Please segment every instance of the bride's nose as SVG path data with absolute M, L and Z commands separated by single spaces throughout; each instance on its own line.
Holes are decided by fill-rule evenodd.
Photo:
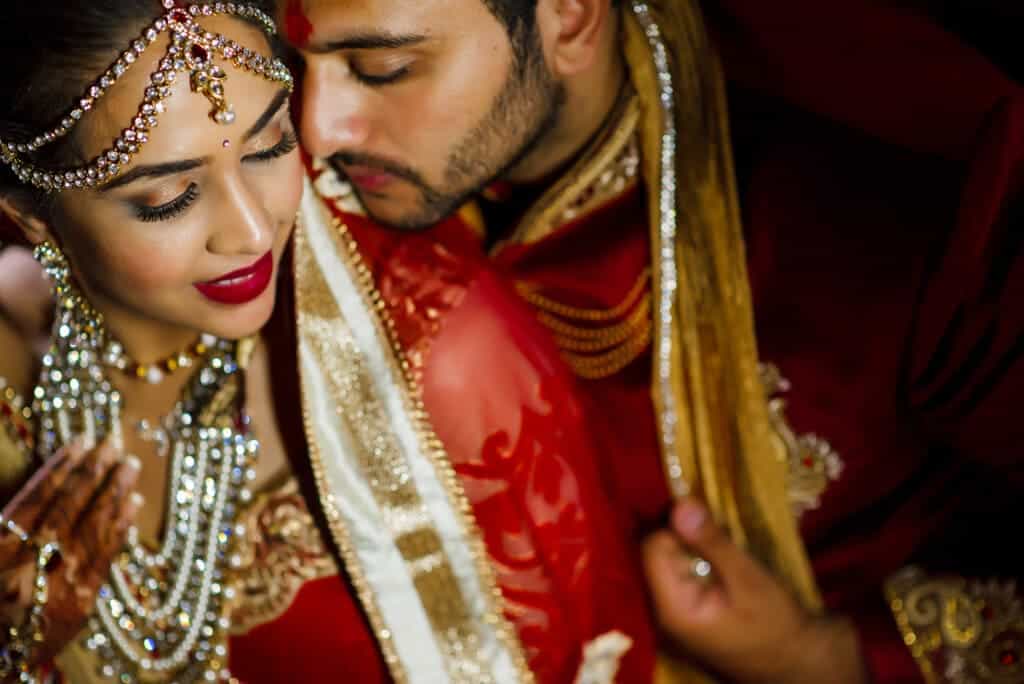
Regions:
M 264 205 L 259 194 L 247 185 L 241 177 L 225 178 L 222 209 L 215 214 L 216 225 L 211 227 L 207 244 L 208 252 L 223 255 L 245 255 L 257 257 L 265 254 L 273 247 L 274 229 L 273 220 Z

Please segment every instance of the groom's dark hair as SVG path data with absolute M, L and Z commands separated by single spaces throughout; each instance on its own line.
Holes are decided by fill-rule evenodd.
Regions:
M 536 14 L 538 0 L 483 0 L 484 4 L 505 27 L 509 35 L 517 56 L 522 61 L 535 46 L 539 46 L 539 42 L 535 36 L 536 24 Z M 617 5 L 621 0 L 611 0 L 613 5 Z
M 521 63 L 530 56 L 531 49 L 540 44 L 535 34 L 536 28 L 536 20 L 537 0 L 483 0 L 485 5 L 507 30 L 517 59 Z
M 523 26 L 529 26 L 535 22 L 537 0 L 482 0 L 488 9 L 502 22 L 511 33 Z

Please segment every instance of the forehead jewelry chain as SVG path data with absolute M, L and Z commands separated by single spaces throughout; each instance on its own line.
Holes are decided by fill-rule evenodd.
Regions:
M 117 176 L 148 141 L 166 108 L 165 102 L 171 95 L 171 88 L 180 74 L 187 74 L 191 91 L 205 97 L 211 105 L 210 118 L 219 124 L 228 125 L 235 121 L 235 111 L 226 99 L 225 84 L 228 76 L 222 65 L 230 65 L 238 71 L 247 72 L 292 89 L 294 85 L 292 75 L 280 59 L 263 56 L 225 36 L 206 31 L 199 22 L 203 18 L 218 15 L 230 15 L 254 21 L 269 35 L 276 35 L 276 27 L 272 19 L 262 11 L 243 2 L 222 2 L 182 5 L 171 0 L 163 0 L 162 5 L 167 11 L 153 22 L 84 93 L 56 126 L 26 141 L 0 140 L 0 160 L 10 166 L 22 182 L 48 192 L 78 188 L 96 187 Z M 138 62 L 140 57 L 165 33 L 171 38 L 168 50 L 152 74 L 136 115 L 108 149 L 84 166 L 57 170 L 40 168 L 31 161 L 31 156 L 42 148 L 66 136 L 109 90 Z

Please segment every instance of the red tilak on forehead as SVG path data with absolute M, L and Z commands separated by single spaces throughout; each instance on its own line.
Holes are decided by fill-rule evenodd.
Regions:
M 285 29 L 290 41 L 294 46 L 302 48 L 308 45 L 314 29 L 313 25 L 306 16 L 303 8 L 303 4 L 302 0 L 289 0 L 286 9 L 286 22 Z

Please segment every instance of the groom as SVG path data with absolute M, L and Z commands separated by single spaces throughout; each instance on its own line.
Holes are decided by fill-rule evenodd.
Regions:
M 300 123 L 319 181 L 362 229 L 354 237 L 364 253 L 395 239 L 373 228 L 375 222 L 408 233 L 426 231 L 438 251 L 486 259 L 522 295 L 599 412 L 590 429 L 604 447 L 599 467 L 633 534 L 646 537 L 644 558 L 653 597 L 665 631 L 708 671 L 738 682 L 1013 681 L 1022 674 L 1024 627 L 1012 590 L 986 581 L 1022 578 L 1021 551 L 1001 529 L 1019 516 L 1024 387 L 1024 241 L 1020 239 L 1024 150 L 1024 92 L 985 59 L 917 14 L 852 0 L 839 3 L 666 0 L 288 0 L 280 10 L 289 40 L 305 61 Z

